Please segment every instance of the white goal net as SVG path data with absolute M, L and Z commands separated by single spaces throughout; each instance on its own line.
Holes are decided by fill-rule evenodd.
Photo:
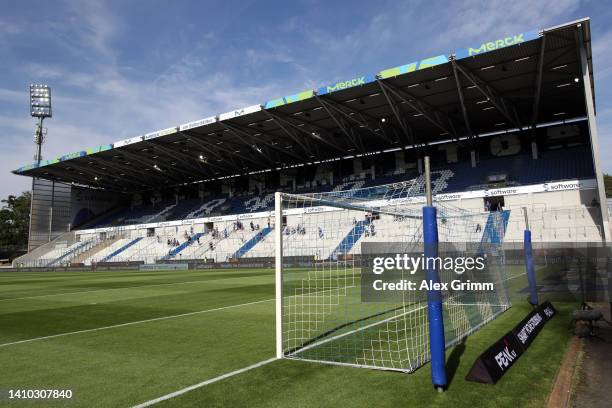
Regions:
M 410 372 L 429 361 L 429 341 L 427 309 L 427 299 L 417 293 L 403 291 L 400 296 L 384 301 L 364 301 L 362 291 L 362 271 L 373 253 L 405 253 L 417 256 L 423 253 L 422 184 L 412 181 L 370 188 L 301 195 L 277 193 L 276 209 L 281 210 L 276 219 L 277 232 L 277 356 L 285 358 Z M 496 317 L 510 306 L 505 284 L 506 278 L 504 257 L 501 248 L 507 216 L 504 212 L 473 213 L 436 202 L 438 214 L 439 256 L 481 255 L 487 258 L 486 269 L 477 273 L 466 271 L 462 278 L 470 277 L 475 281 L 495 282 L 495 291 L 443 291 L 443 310 L 446 346 L 451 346 Z M 440 282 L 449 282 L 456 277 L 456 271 L 441 268 L 439 272 Z

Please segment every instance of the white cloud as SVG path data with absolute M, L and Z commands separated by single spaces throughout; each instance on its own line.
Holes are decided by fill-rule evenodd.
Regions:
M 0 38 L 5 37 L 12 36 L 20 34 L 24 31 L 24 26 L 14 21 L 10 21 L 3 17 L 0 21 Z
M 205 55 L 187 54 L 177 63 L 173 63 L 152 82 L 138 76 L 129 76 L 117 60 L 110 44 L 117 30 L 101 29 L 101 20 L 91 14 L 107 15 L 96 6 L 81 16 L 86 22 L 78 26 L 72 36 L 66 40 L 65 27 L 50 27 L 56 33 L 61 33 L 58 41 L 73 54 L 78 55 L 85 63 L 75 65 L 73 60 L 62 64 L 46 65 L 32 62 L 22 68 L 30 77 L 48 81 L 52 85 L 54 116 L 44 122 L 49 134 L 43 149 L 43 157 L 48 158 L 179 124 L 198 118 L 261 102 L 268 96 L 278 95 L 281 90 L 277 84 L 255 82 L 250 86 L 239 86 L 231 74 L 211 69 Z M 29 188 L 30 178 L 12 175 L 10 171 L 31 162 L 35 147 L 32 141 L 35 121 L 27 115 L 27 90 L 0 89 L 0 100 L 12 105 L 12 111 L 18 114 L 0 116 L 0 128 L 8 146 L 1 151 L 0 172 L 4 181 L 0 186 L 0 196 Z M 210 41 L 211 35 L 205 35 L 205 41 Z M 86 36 L 75 39 L 81 32 Z M 275 58 L 270 54 L 267 59 Z
M 446 35 L 451 34 L 454 39 L 485 39 L 492 34 L 497 34 L 501 35 L 514 33 L 518 30 L 538 29 L 545 28 L 549 25 L 561 23 L 564 17 L 574 12 L 580 5 L 580 0 L 557 0 L 553 2 L 526 0 L 508 2 L 503 0 L 490 0 L 485 2 L 477 0 L 470 0 L 459 2 L 452 2 L 450 7 L 443 11 L 449 23 L 449 30 L 444 30 Z

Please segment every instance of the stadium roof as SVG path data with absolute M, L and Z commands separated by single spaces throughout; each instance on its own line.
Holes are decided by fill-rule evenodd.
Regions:
M 117 191 L 138 191 L 317 163 L 342 157 L 364 155 L 401 148 L 421 149 L 429 144 L 447 140 L 470 140 L 486 134 L 534 128 L 541 123 L 575 120 L 586 116 L 579 51 L 580 37 L 585 45 L 592 85 L 592 72 L 590 20 L 588 18 L 549 28 L 491 38 L 448 55 L 444 54 L 306 91 L 177 126 L 54 158 L 17 169 L 13 173 Z

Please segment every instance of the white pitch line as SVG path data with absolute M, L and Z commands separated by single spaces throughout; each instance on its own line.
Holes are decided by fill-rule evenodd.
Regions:
M 505 280 L 510 280 L 518 278 L 527 274 L 528 273 L 524 272 L 522 273 L 508 278 Z
M 78 291 L 32 296 L 13 298 L 0 299 L 0 302 L 29 299 L 41 298 L 48 297 L 61 296 L 75 294 L 98 292 L 118 290 L 144 288 L 176 285 L 205 283 L 215 281 L 222 280 L 226 280 L 236 278 L 244 279 L 246 277 L 221 277 L 223 278 L 215 279 L 199 280 L 179 282 L 166 283 L 146 285 L 142 285 L 121 287 L 113 288 Z
M 100 331 L 109 329 L 129 326 L 139 324 L 188 316 L 213 312 L 228 309 L 257 304 L 274 300 L 274 298 L 268 299 L 227 306 L 180 314 L 160 317 L 125 323 L 95 328 L 63 333 L 35 338 L 0 344 L 0 347 L 14 345 L 36 341 L 78 334 Z
M 179 396 L 191 391 L 225 379 L 245 372 L 265 365 L 277 360 L 277 358 L 275 357 L 270 359 L 261 361 L 252 365 L 227 373 L 185 388 L 148 401 L 134 406 L 131 408 L 145 408 L 166 400 Z
M 367 325 L 332 337 L 315 342 L 299 349 L 288 356 L 292 356 L 312 348 L 338 339 L 355 333 L 381 324 L 406 315 L 412 313 L 416 312 L 427 307 L 428 306 L 424 305 L 410 310 L 397 315 L 394 315 L 388 318 Z

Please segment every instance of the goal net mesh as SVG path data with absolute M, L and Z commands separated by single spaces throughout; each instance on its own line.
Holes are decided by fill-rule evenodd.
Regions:
M 423 183 L 416 180 L 369 188 L 302 195 L 282 194 L 282 345 L 284 358 L 411 372 L 430 360 L 426 297 L 410 291 L 403 291 L 399 297 L 386 301 L 364 302 L 361 295 L 361 270 L 369 255 L 360 253 L 370 243 L 378 252 L 419 254 L 423 252 Z M 467 271 L 463 277 L 494 283 L 495 291 L 443 292 L 443 314 L 447 347 L 454 345 L 508 308 L 510 304 L 505 284 L 506 278 L 504 256 L 501 246 L 508 214 L 501 212 L 476 213 L 435 202 L 438 214 L 439 256 L 483 256 L 487 258 L 486 268 L 473 277 Z M 440 282 L 448 282 L 457 278 L 456 271 L 439 269 Z

